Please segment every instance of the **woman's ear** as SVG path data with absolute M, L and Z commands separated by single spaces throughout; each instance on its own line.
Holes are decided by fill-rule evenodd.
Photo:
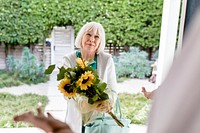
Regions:
M 81 50 L 83 48 L 82 39 L 81 37 L 80 44 L 81 42 L 80 46 Z

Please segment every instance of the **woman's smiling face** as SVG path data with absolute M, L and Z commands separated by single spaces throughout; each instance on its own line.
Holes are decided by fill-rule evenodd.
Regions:
M 87 31 L 83 34 L 82 41 L 82 49 L 84 49 L 84 51 L 92 52 L 96 52 L 96 50 L 97 50 L 99 46 L 101 41 L 100 40 L 100 36 L 97 31 L 98 30 L 89 30 L 91 31 Z

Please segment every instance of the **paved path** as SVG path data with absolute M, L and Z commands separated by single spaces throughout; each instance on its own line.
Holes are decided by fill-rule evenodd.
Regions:
M 18 87 L 14 87 L 2 89 L 0 89 L 0 93 L 3 92 L 7 92 L 12 94 L 19 95 L 26 93 L 31 93 L 48 96 L 49 102 L 45 109 L 45 112 L 49 112 L 57 119 L 64 121 L 66 113 L 67 104 L 63 96 L 59 91 L 57 88 L 58 83 L 56 80 L 56 73 L 53 73 L 50 78 L 50 81 L 46 83 L 42 83 L 37 85 L 23 85 Z M 151 83 L 146 80 L 130 79 L 118 84 L 118 87 L 117 92 L 120 93 L 124 92 L 131 93 L 141 93 L 141 87 L 143 86 L 147 88 L 149 89 L 147 90 L 153 90 L 155 87 L 155 85 Z M 35 128 L 0 128 L 0 133 L 45 133 L 39 129 Z M 132 124 L 131 127 L 130 133 L 146 133 L 146 126 L 144 125 L 138 125 Z

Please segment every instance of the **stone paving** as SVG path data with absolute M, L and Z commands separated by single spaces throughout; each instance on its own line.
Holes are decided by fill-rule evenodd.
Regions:
M 56 80 L 56 73 L 53 73 L 50 78 L 50 81 L 46 83 L 42 83 L 37 85 L 23 85 L 18 87 L 14 87 L 2 89 L 0 89 L 0 93 L 5 92 L 12 93 L 10 94 L 20 95 L 26 93 L 31 93 L 48 96 L 49 102 L 45 109 L 45 112 L 49 112 L 57 119 L 64 121 L 66 113 L 67 104 L 62 94 L 58 91 L 57 87 L 58 83 Z M 120 93 L 124 92 L 131 93 L 141 93 L 141 87 L 143 86 L 147 88 L 148 90 L 152 90 L 155 88 L 155 84 L 148 82 L 148 80 L 130 79 L 118 84 L 118 87 L 117 92 Z M 0 133 L 44 133 L 42 130 L 35 128 L 0 128 Z M 139 125 L 131 124 L 131 128 L 130 133 L 146 133 L 147 126 L 143 125 Z

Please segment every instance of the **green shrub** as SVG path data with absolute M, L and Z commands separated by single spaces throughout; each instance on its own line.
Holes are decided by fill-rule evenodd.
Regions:
M 6 64 L 7 62 L 8 69 L 10 73 L 16 74 L 16 76 L 17 76 L 26 83 L 38 83 L 47 81 L 47 77 L 44 73 L 45 66 L 44 63 L 42 63 L 38 65 L 37 62 L 36 58 L 30 51 L 27 47 L 24 47 L 23 51 L 22 52 L 21 60 L 19 60 L 15 59 L 12 55 L 9 55 L 7 58 Z
M 159 50 L 156 50 L 153 54 L 152 56 L 153 60 L 159 59 L 158 58 Z
M 123 116 L 125 116 L 130 119 L 132 124 L 145 124 L 147 120 L 149 111 L 150 111 L 150 101 L 143 96 L 143 94 L 132 94 L 124 93 L 120 93 L 118 96 L 120 101 L 122 113 L 123 113 Z
M 17 86 L 21 85 L 22 83 L 22 82 L 9 79 L 5 79 L 7 80 L 2 80 L 0 83 L 0 88 L 6 87 Z
M 9 87 L 14 86 L 18 86 L 22 84 L 24 83 L 18 79 L 15 74 L 9 73 L 8 72 L 4 70 L 0 70 L 0 88 Z
M 0 26 L 1 27 L 0 34 L 0 42 L 7 44 L 14 45 L 19 44 L 24 45 L 37 43 L 42 41 L 51 31 L 53 26 L 60 26 L 73 25 L 75 29 L 75 35 L 81 26 L 87 22 L 94 21 L 102 23 L 105 29 L 106 33 L 106 42 L 112 41 L 113 44 L 119 45 L 123 45 L 140 46 L 146 48 L 156 48 L 159 46 L 160 32 L 162 14 L 163 0 L 0 0 L 0 19 L 1 17 Z
M 144 51 L 140 51 L 139 48 L 135 47 L 131 47 L 130 50 L 130 52 L 123 52 L 120 56 L 116 57 L 114 57 L 115 64 L 116 68 L 116 72 L 117 78 L 126 77 L 134 78 L 138 78 L 142 79 L 150 75 L 151 71 L 151 67 L 150 66 L 151 62 L 147 59 L 147 53 Z
M 15 59 L 12 55 L 8 55 L 6 61 L 8 68 L 7 69 L 12 73 L 13 73 L 18 70 L 19 62 L 19 60 Z

